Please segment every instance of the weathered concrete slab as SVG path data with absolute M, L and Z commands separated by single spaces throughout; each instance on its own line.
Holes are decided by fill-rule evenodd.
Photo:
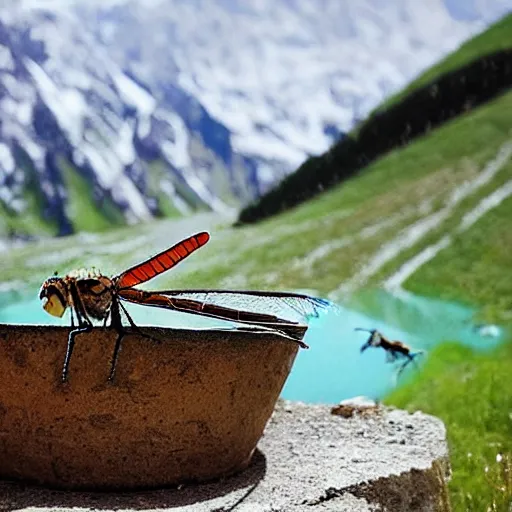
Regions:
M 449 511 L 445 482 L 449 470 L 444 426 L 440 420 L 421 413 L 409 414 L 401 410 L 373 409 L 347 417 L 331 414 L 331 407 L 285 402 L 279 402 L 261 440 L 251 466 L 243 473 L 220 482 L 172 489 L 119 494 L 77 493 L 44 490 L 13 483 L 0 483 L 0 510 L 61 510 L 76 507 L 104 510 L 128 510 L 171 509 L 177 512 L 263 512 L 332 511 L 363 512 L 378 510 L 407 511 Z

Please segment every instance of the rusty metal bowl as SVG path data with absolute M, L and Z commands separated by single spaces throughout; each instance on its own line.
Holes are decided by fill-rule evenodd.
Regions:
M 146 488 L 213 479 L 238 472 L 248 465 L 292 366 L 298 351 L 298 344 L 272 333 L 252 332 L 248 330 L 145 328 L 146 333 L 163 340 L 160 344 L 134 333 L 124 338 L 114 383 L 107 382 L 115 333 L 103 328 L 94 328 L 92 332 L 78 336 L 69 370 L 69 383 L 61 384 L 60 377 L 69 328 L 50 326 L 20 326 L 0 324 L 0 479 L 19 479 L 57 488 L 106 490 Z M 296 330 L 302 339 L 307 329 L 303 327 Z

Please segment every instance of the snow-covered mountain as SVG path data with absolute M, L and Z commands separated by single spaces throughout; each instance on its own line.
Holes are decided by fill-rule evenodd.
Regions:
M 61 234 L 73 230 L 69 173 L 75 173 L 87 182 L 87 191 L 101 210 L 106 203 L 121 211 L 126 222 L 136 222 L 173 209 L 184 213 L 199 206 L 220 211 L 253 198 L 299 165 L 308 155 L 322 153 L 339 136 L 387 96 L 407 83 L 414 76 L 512 8 L 512 0 L 457 0 L 315 0 L 12 0 L 0 7 L 0 201 L 11 215 L 21 214 L 32 204 L 40 206 L 43 218 L 58 219 Z M 38 189 L 37 201 L 26 200 L 35 185 Z

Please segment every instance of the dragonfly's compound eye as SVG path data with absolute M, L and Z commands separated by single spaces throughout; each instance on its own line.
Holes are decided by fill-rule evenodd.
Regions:
M 44 310 L 53 316 L 62 317 L 66 309 L 66 305 L 61 293 L 53 286 L 51 286 L 41 290 L 40 297 Z

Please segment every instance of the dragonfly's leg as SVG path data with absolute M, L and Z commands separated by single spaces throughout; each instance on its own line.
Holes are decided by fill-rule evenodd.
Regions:
M 416 353 L 408 355 L 410 362 L 414 364 L 414 365 L 419 371 L 419 367 L 415 359 L 416 356 L 422 353 L 420 352 L 416 352 Z
M 115 343 L 114 350 L 111 363 L 111 367 L 109 376 L 108 380 L 111 382 L 113 381 L 117 362 L 119 350 L 121 345 L 122 338 L 124 337 L 125 333 L 123 332 L 118 332 L 118 336 Z
M 162 340 L 159 340 L 149 335 L 144 333 L 135 323 L 128 312 L 124 306 L 120 301 L 119 305 L 122 310 L 127 318 L 128 321 L 133 330 L 139 334 L 142 337 L 149 339 L 158 343 Z
M 141 336 L 158 342 L 161 341 L 142 332 L 140 328 L 135 323 L 123 305 L 118 299 L 114 299 L 111 310 L 111 327 L 115 329 L 118 335 L 115 344 L 111 364 L 111 368 L 108 381 L 112 382 L 114 378 L 118 357 L 119 351 L 121 347 L 121 341 L 127 333 L 124 329 L 121 316 L 121 310 L 124 312 L 132 328 Z
M 115 342 L 114 349 L 111 361 L 111 367 L 108 380 L 112 382 L 114 377 L 119 351 L 121 347 L 121 341 L 125 334 L 122 323 L 119 306 L 119 301 L 114 297 L 111 308 L 111 327 L 115 329 L 118 335 Z
M 401 374 L 408 364 L 413 363 L 414 363 L 416 367 L 416 362 L 414 361 L 414 357 L 410 355 L 407 355 L 407 359 L 405 361 L 400 367 L 397 374 L 397 377 Z
M 63 383 L 67 381 L 70 359 L 73 352 L 75 342 L 75 338 L 77 334 L 88 332 L 92 331 L 92 324 L 84 310 L 76 286 L 72 286 L 70 289 L 75 307 L 71 309 L 72 313 L 72 329 L 68 337 L 67 349 L 62 372 L 61 379 Z M 78 328 L 74 330 L 74 324 L 73 309 L 77 318 Z
M 111 311 L 111 325 L 116 331 L 118 335 L 115 342 L 113 354 L 111 362 L 111 367 L 108 381 L 112 382 L 114 378 L 118 357 L 119 352 L 121 348 L 121 342 L 125 335 L 127 334 L 122 323 L 121 313 L 121 309 L 125 314 L 131 326 L 143 337 L 150 338 L 150 336 L 146 335 L 140 331 L 122 304 L 118 300 L 114 299 Z
M 73 330 L 69 333 L 68 340 L 67 348 L 61 379 L 63 383 L 67 381 L 69 365 L 70 359 L 74 348 L 75 340 L 76 335 L 81 333 L 90 332 L 92 329 L 92 324 L 87 323 L 82 326 L 78 328 Z

